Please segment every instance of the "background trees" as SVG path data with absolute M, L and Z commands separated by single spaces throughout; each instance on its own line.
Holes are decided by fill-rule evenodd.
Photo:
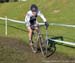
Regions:
M 19 0 L 0 0 L 0 3 L 9 2 L 15 2 Z

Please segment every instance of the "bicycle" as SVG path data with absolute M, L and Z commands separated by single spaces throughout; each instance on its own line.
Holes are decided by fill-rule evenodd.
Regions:
M 43 37 L 43 34 L 41 34 L 41 31 L 37 32 L 34 30 L 32 36 L 33 34 L 33 39 L 32 37 L 33 43 L 32 50 L 35 50 L 37 53 L 40 49 L 40 51 L 44 57 L 47 57 L 53 54 L 55 51 L 56 50 L 55 43 L 52 42 L 48 37 L 48 29 L 46 27 L 46 38 Z

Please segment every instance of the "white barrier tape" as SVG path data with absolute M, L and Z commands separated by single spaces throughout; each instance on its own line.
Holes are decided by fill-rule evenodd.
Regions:
M 70 27 L 75 28 L 75 25 L 73 25 L 61 24 L 52 23 L 48 24 L 51 25 L 54 26 L 52 25 L 59 26 Z M 40 25 L 44 25 L 44 23 L 40 23 Z
M 25 24 L 25 22 L 16 20 L 8 19 L 9 21 L 14 22 Z
M 8 20 L 12 22 L 15 22 L 25 24 L 25 22 L 17 20 L 9 19 L 7 18 L 7 21 Z M 6 18 L 4 18 L 0 17 L 1 20 L 6 20 L 6 19 Z
M 51 23 L 48 25 L 52 25 L 59 26 L 70 27 L 75 28 L 75 25 L 73 25 L 61 24 Z M 20 23 L 25 24 L 25 22 L 23 21 L 15 20 L 11 19 L 7 19 L 10 21 Z M 0 17 L 0 19 L 5 20 L 6 20 L 6 18 Z M 44 23 L 39 23 L 39 25 L 44 25 Z
M 64 43 L 68 45 L 72 45 L 75 46 L 75 41 L 74 43 L 72 42 L 63 41 L 51 39 L 50 40 L 61 43 Z
M 0 17 L 1 20 L 5 20 L 7 18 Z
M 61 24 L 51 23 L 50 25 L 62 26 L 69 27 L 75 27 L 75 25 L 73 25 Z

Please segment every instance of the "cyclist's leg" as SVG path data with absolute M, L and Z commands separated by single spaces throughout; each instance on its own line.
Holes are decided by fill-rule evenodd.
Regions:
M 31 27 L 28 27 L 28 31 L 29 43 L 31 47 L 32 45 L 32 33 L 33 29 L 32 31 Z

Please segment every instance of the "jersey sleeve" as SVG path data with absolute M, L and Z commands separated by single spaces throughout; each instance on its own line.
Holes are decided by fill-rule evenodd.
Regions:
M 43 20 L 45 23 L 47 21 L 43 14 L 39 11 L 38 13 L 38 17 L 39 15 Z
M 26 25 L 30 25 L 30 21 L 29 23 L 30 19 L 30 14 L 28 12 L 25 17 L 25 23 Z

